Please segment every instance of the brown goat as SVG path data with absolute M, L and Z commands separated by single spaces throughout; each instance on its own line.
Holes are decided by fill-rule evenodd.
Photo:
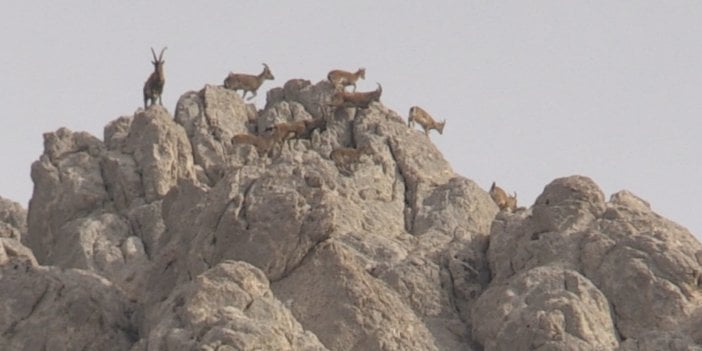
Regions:
M 354 148 L 342 147 L 334 149 L 330 154 L 330 159 L 333 160 L 338 169 L 351 173 L 352 171 L 351 166 L 359 161 L 361 156 L 365 154 L 368 155 L 372 154 L 373 150 L 370 144 L 366 144 L 359 148 Z
M 267 135 L 263 136 L 247 134 L 238 134 L 233 136 L 231 140 L 231 144 L 249 144 L 254 146 L 261 157 L 265 155 L 270 155 L 271 152 L 277 144 L 277 139 L 276 141 L 275 135 Z
M 298 137 L 308 139 L 309 139 L 314 131 L 314 130 L 319 129 L 321 133 L 322 131 L 326 130 L 327 123 L 324 118 L 315 118 L 311 120 L 304 120 L 305 128 L 304 133 Z
M 517 202 L 516 193 L 512 196 L 508 196 L 507 193 L 493 182 L 489 191 L 490 196 L 501 211 L 506 210 L 513 212 L 517 210 Z
M 258 89 L 266 79 L 272 80 L 275 79 L 267 64 L 263 63 L 264 69 L 259 75 L 241 74 L 230 73 L 224 80 L 224 87 L 228 89 L 236 91 L 239 90 L 243 90 L 242 98 L 245 98 L 247 92 L 251 92 L 254 94 L 247 99 L 250 100 L 254 98 L 257 94 Z
M 276 124 L 271 128 L 273 132 L 281 142 L 290 139 L 294 138 L 298 138 L 305 133 L 306 127 L 305 121 L 300 121 L 284 122 Z
M 151 48 L 153 59 L 152 63 L 154 66 L 154 70 L 144 84 L 143 90 L 144 108 L 147 109 L 147 102 L 150 101 L 151 105 L 155 104 L 157 99 L 160 105 L 162 105 L 162 101 L 161 97 L 165 83 L 165 77 L 163 67 L 165 62 L 162 57 L 166 48 L 165 46 L 161 51 L 159 56 L 157 59 L 154 49 Z
M 264 135 L 238 134 L 232 137 L 232 144 L 249 144 L 255 146 L 259 156 L 265 156 L 263 155 L 271 156 L 271 154 L 276 148 L 280 148 L 283 142 L 287 139 L 289 132 L 286 128 L 279 128 L 279 125 L 276 125 L 271 128 L 271 133 Z
M 360 68 L 354 73 L 342 70 L 333 70 L 328 73 L 327 78 L 337 89 L 342 90 L 347 86 L 353 86 L 353 91 L 356 92 L 356 82 L 359 78 L 361 79 L 365 79 L 365 68 Z
M 507 203 L 507 208 L 508 208 L 513 212 L 519 210 L 517 206 L 517 193 L 515 192 L 512 194 L 514 195 L 508 196 Z
M 378 101 L 382 94 L 382 87 L 378 82 L 378 87 L 375 91 L 367 92 L 347 92 L 343 90 L 337 90 L 332 97 L 329 105 L 336 108 L 341 107 L 368 108 L 371 102 Z
M 414 122 L 416 122 L 421 125 L 424 130 L 426 136 L 429 132 L 432 129 L 438 130 L 439 134 L 442 134 L 446 121 L 436 122 L 426 111 L 421 108 L 417 106 L 412 106 L 409 111 L 408 124 L 409 128 L 413 126 Z

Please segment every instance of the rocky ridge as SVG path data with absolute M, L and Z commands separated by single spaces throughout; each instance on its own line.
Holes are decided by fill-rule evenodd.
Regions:
M 12 201 L 0 200 L 0 350 L 74 349 L 135 350 L 702 350 L 702 247 L 687 230 L 653 212 L 647 202 L 624 190 L 608 199 L 590 178 L 575 176 L 553 180 L 530 208 L 514 213 L 500 212 L 486 191 L 470 180 L 456 174 L 424 133 L 408 128 L 401 117 L 378 102 L 365 109 L 339 109 L 333 112 L 322 107 L 334 90 L 328 82 L 312 83 L 298 78 L 268 92 L 266 107 L 259 111 L 230 90 L 212 86 L 182 95 L 172 116 L 158 105 L 115 120 L 105 127 L 103 139 L 63 128 L 44 135 L 44 152 L 31 168 L 35 189 L 28 212 Z M 260 155 L 253 145 L 232 143 L 233 135 L 262 133 L 277 123 L 324 119 L 326 126 L 303 138 L 288 140 L 275 155 Z M 345 173 L 328 158 L 334 148 L 368 145 L 373 150 Z

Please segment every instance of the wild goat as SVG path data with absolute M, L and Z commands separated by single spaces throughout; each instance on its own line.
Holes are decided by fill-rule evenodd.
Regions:
M 365 154 L 368 155 L 372 154 L 373 150 L 370 144 L 368 143 L 359 148 L 354 148 L 342 147 L 334 149 L 330 154 L 330 159 L 333 160 L 338 169 L 351 173 L 352 171 L 351 166 L 359 161 L 361 156 Z
M 247 99 L 249 100 L 253 99 L 257 94 L 258 89 L 266 79 L 273 80 L 275 79 L 267 64 L 263 63 L 264 69 L 259 75 L 241 74 L 230 73 L 224 81 L 224 87 L 228 89 L 236 91 L 239 90 L 243 90 L 242 98 L 245 98 L 246 93 L 250 91 L 254 94 Z
M 316 129 L 320 129 L 322 130 L 326 128 L 326 121 L 322 118 L 316 118 L 318 119 L 307 120 L 303 120 L 288 122 L 284 122 L 276 124 L 266 129 L 271 132 L 272 137 L 278 142 L 281 143 L 287 140 L 295 138 L 300 139 L 310 139 L 312 132 Z
M 290 139 L 295 138 L 299 138 L 305 133 L 306 129 L 306 125 L 305 121 L 295 121 L 291 122 L 285 122 L 276 124 L 272 128 L 275 134 L 279 137 L 281 142 Z
M 337 89 L 342 90 L 349 85 L 353 86 L 353 91 L 356 92 L 356 81 L 360 78 L 365 80 L 365 68 L 360 68 L 354 73 L 342 70 L 333 70 L 328 73 L 327 78 Z
M 491 197 L 501 211 L 506 210 L 513 212 L 517 210 L 517 200 L 516 193 L 512 196 L 508 196 L 507 193 L 493 182 L 491 187 L 489 193 Z
M 161 51 L 159 56 L 157 59 L 154 49 L 151 48 L 153 59 L 152 63 L 154 66 L 154 70 L 144 84 L 143 90 L 144 108 L 147 109 L 147 101 L 151 100 L 151 105 L 155 104 L 157 99 L 159 104 L 162 105 L 161 97 L 165 83 L 165 77 L 163 67 L 165 62 L 162 57 L 166 48 L 165 46 Z
M 321 133 L 322 131 L 326 130 L 327 123 L 324 118 L 315 118 L 311 120 L 304 120 L 305 128 L 304 132 L 299 136 L 300 138 L 309 139 L 314 131 L 314 130 L 319 129 Z
M 367 92 L 347 92 L 343 90 L 337 90 L 332 97 L 329 105 L 336 108 L 341 107 L 367 108 L 374 101 L 379 101 L 382 93 L 382 87 L 378 82 L 378 87 L 375 91 Z
M 261 157 L 265 155 L 269 155 L 276 145 L 277 141 L 274 135 L 270 135 L 262 136 L 247 134 L 238 134 L 233 136 L 231 140 L 231 144 L 249 144 L 254 146 Z
M 270 156 L 276 146 L 280 146 L 287 136 L 287 131 L 283 128 L 279 128 L 277 125 L 272 127 L 270 134 L 262 135 L 238 134 L 232 137 L 232 144 L 249 144 L 254 146 L 260 157 L 265 155 Z
M 409 111 L 408 124 L 409 127 L 412 127 L 414 122 L 419 123 L 423 128 L 426 136 L 429 132 L 432 129 L 438 130 L 439 134 L 442 134 L 446 121 L 437 122 L 424 110 L 417 106 L 412 106 Z

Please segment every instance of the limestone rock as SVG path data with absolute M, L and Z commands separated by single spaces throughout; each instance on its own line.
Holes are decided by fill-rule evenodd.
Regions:
M 139 344 L 131 350 L 166 350 L 171 351 L 184 350 L 220 350 L 224 349 L 241 350 L 257 349 L 276 350 L 327 350 L 313 334 L 304 330 L 284 305 L 273 296 L 265 276 L 261 271 L 247 263 L 231 261 L 225 261 L 203 273 L 193 280 L 178 287 L 167 300 L 162 303 L 143 332 L 146 341 Z
M 176 108 L 175 121 L 184 127 L 191 144 L 195 164 L 201 167 L 207 177 L 207 184 L 213 185 L 222 178 L 230 162 L 228 152 L 231 138 L 235 135 L 248 132 L 250 121 L 256 121 L 256 115 L 254 105 L 247 105 L 236 92 L 219 87 L 207 86 L 199 92 L 188 92 L 180 98 Z
M 590 281 L 577 272 L 555 267 L 544 266 L 532 269 L 519 274 L 507 284 L 495 284 L 485 291 L 474 306 L 473 317 L 474 334 L 486 350 L 524 350 L 547 349 L 608 350 L 619 346 L 607 299 Z
M 38 267 L 31 265 L 0 265 L 0 350 L 79 350 L 83 349 L 100 350 L 128 350 L 135 341 L 137 333 L 130 319 L 135 307 L 125 296 L 108 281 L 90 272 L 72 269 L 66 270 L 54 267 Z
M 63 128 L 55 132 L 44 134 L 44 154 L 32 166 L 32 178 L 34 182 L 34 193 L 29 205 L 28 220 L 28 233 L 22 240 L 32 249 L 40 263 L 50 263 L 62 254 L 53 249 L 60 240 L 61 227 L 69 221 L 86 216 L 103 205 L 109 198 L 101 173 L 100 156 L 105 150 L 102 142 L 89 134 L 80 132 L 75 133 Z
M 339 243 L 332 241 L 319 246 L 313 255 L 287 278 L 278 282 L 274 288 L 277 296 L 284 296 L 297 319 L 307 328 L 318 336 L 325 346 L 334 350 L 438 350 L 434 338 L 413 312 L 402 301 L 399 295 L 375 279 L 363 269 L 363 262 L 359 262 L 356 254 Z
M 677 332 L 649 331 L 651 332 L 645 332 L 636 339 L 632 338 L 627 340 L 622 343 L 618 351 L 656 351 L 660 350 L 677 351 L 698 351 L 702 350 L 702 346 L 691 339 L 690 336 L 683 333 Z
M 490 286 L 510 284 L 532 271 L 552 267 L 574 271 L 581 275 L 607 299 L 619 341 L 641 338 L 644 333 L 654 330 L 665 332 L 684 332 L 686 323 L 700 305 L 702 296 L 700 292 L 702 267 L 696 257 L 702 247 L 685 229 L 655 214 L 646 202 L 625 191 L 613 195 L 609 202 L 604 202 L 603 193 L 591 179 L 576 176 L 556 180 L 547 186 L 529 213 L 498 215 L 491 230 L 488 258 L 493 277 Z M 483 335 L 497 335 L 497 329 Z
M 280 349 L 285 350 L 542 350 L 567 349 L 602 350 L 695 349 L 701 341 L 702 247 L 687 230 L 655 214 L 647 202 L 624 190 L 607 200 L 595 182 L 582 176 L 560 178 L 547 185 L 532 207 L 515 213 L 500 212 L 485 190 L 467 178 L 455 174 L 436 146 L 420 131 L 410 129 L 399 115 L 376 101 L 365 108 L 330 108 L 327 103 L 334 90 L 330 83 L 295 79 L 269 91 L 265 108 L 259 111 L 229 90 L 212 86 L 181 96 L 173 119 L 163 107 L 155 106 L 112 121 L 104 129 L 104 140 L 63 128 L 45 135 L 45 151 L 31 168 L 35 187 L 25 224 L 21 208 L 0 200 L 0 285 L 1 327 L 11 331 L 0 335 L 0 348 L 39 347 L 66 343 L 79 349 L 174 350 Z M 235 134 L 263 135 L 274 123 L 311 120 L 318 127 L 276 145 L 274 152 L 260 155 L 253 145 L 230 143 Z M 371 150 L 346 164 L 337 164 L 329 155 L 338 147 Z M 38 327 L 49 331 L 35 342 L 28 339 Z M 68 325 L 72 332 L 60 334 L 58 325 Z M 48 288 L 33 291 L 30 284 Z
M 10 238 L 0 238 L 0 266 L 5 265 L 17 264 L 26 265 L 37 265 L 37 262 L 32 251 L 28 248 L 20 243 L 18 240 Z
M 195 179 L 195 174 L 193 163 L 193 153 L 190 142 L 184 129 L 173 121 L 172 117 L 160 107 L 155 107 L 135 115 L 130 127 L 129 133 L 125 141 L 124 151 L 132 156 L 138 168 L 141 172 L 143 191 L 146 202 L 154 201 L 163 197 L 181 179 Z
M 27 211 L 19 204 L 13 201 L 0 197 L 0 238 L 10 238 L 20 240 L 22 236 L 26 234 L 27 228 Z

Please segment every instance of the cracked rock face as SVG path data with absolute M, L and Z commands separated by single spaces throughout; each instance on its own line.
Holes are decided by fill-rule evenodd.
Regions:
M 8 238 L 17 240 L 21 240 L 21 237 L 26 234 L 27 228 L 27 212 L 21 205 L 13 201 L 0 197 L 0 238 Z
M 28 213 L 12 202 L 0 201 L 0 349 L 34 350 L 67 344 L 66 349 L 133 350 L 554 350 L 561 349 L 606 350 L 693 349 L 701 342 L 702 248 L 689 232 L 654 213 L 646 202 L 623 190 L 607 200 L 593 180 L 578 176 L 557 179 L 547 186 L 531 208 L 514 213 L 500 212 L 486 191 L 469 179 L 456 175 L 433 143 L 420 131 L 410 129 L 398 114 L 375 101 L 366 109 L 330 108 L 327 103 L 334 90 L 330 83 L 295 79 L 269 91 L 264 110 L 244 102 L 237 93 L 214 85 L 181 96 L 173 116 L 159 105 L 114 120 L 105 127 L 104 140 L 63 128 L 45 135 L 45 151 L 31 168 L 35 187 Z M 302 134 L 289 134 L 266 155 L 242 139 L 274 135 L 275 126 L 288 123 L 306 126 Z M 366 146 L 370 151 L 341 166 L 329 158 L 334 149 Z
M 498 294 L 483 293 L 473 314 L 473 321 L 484 313 L 486 306 L 493 306 L 513 320 L 535 310 L 543 312 L 545 316 L 558 315 L 557 324 L 563 327 L 563 332 L 540 335 L 539 345 L 557 345 L 565 340 L 561 335 L 587 341 L 579 349 L 614 349 L 620 344 L 623 349 L 658 349 L 650 345 L 692 345 L 695 333 L 689 332 L 690 324 L 700 326 L 697 315 L 702 301 L 702 263 L 698 258 L 702 246 L 687 230 L 654 213 L 646 202 L 626 191 L 615 193 L 607 203 L 599 187 L 589 178 L 576 176 L 555 180 L 546 187 L 529 213 L 498 215 L 493 223 L 487 255 L 493 276 L 490 287 L 503 287 Z M 556 305 L 543 297 L 523 303 L 533 295 L 532 291 L 516 288 L 527 278 L 545 270 L 564 277 L 575 276 L 587 286 L 588 300 L 605 301 L 594 307 L 583 308 L 589 303 L 582 296 L 567 294 Z M 510 345 L 498 344 L 492 338 L 506 332 L 509 324 L 497 323 L 491 327 L 484 325 L 476 327 L 487 349 L 504 349 L 507 345 L 519 349 L 524 346 L 524 339 Z M 534 324 L 516 324 L 511 326 L 513 334 L 526 335 L 534 332 Z M 532 278 L 532 285 L 547 286 L 551 278 Z M 546 295 L 557 294 L 557 289 L 546 289 Z M 577 315 L 587 310 L 588 316 Z M 556 273 L 565 269 L 568 274 Z M 533 343 L 536 337 L 526 338 Z M 565 291 L 569 290 L 566 278 Z
M 30 264 L 23 265 L 15 263 L 0 266 L 0 295 L 3 301 L 0 322 L 0 350 L 79 350 L 83 349 L 106 350 L 128 350 L 136 341 L 138 335 L 130 319 L 135 306 L 122 292 L 105 279 L 87 271 L 54 267 L 40 267 Z

